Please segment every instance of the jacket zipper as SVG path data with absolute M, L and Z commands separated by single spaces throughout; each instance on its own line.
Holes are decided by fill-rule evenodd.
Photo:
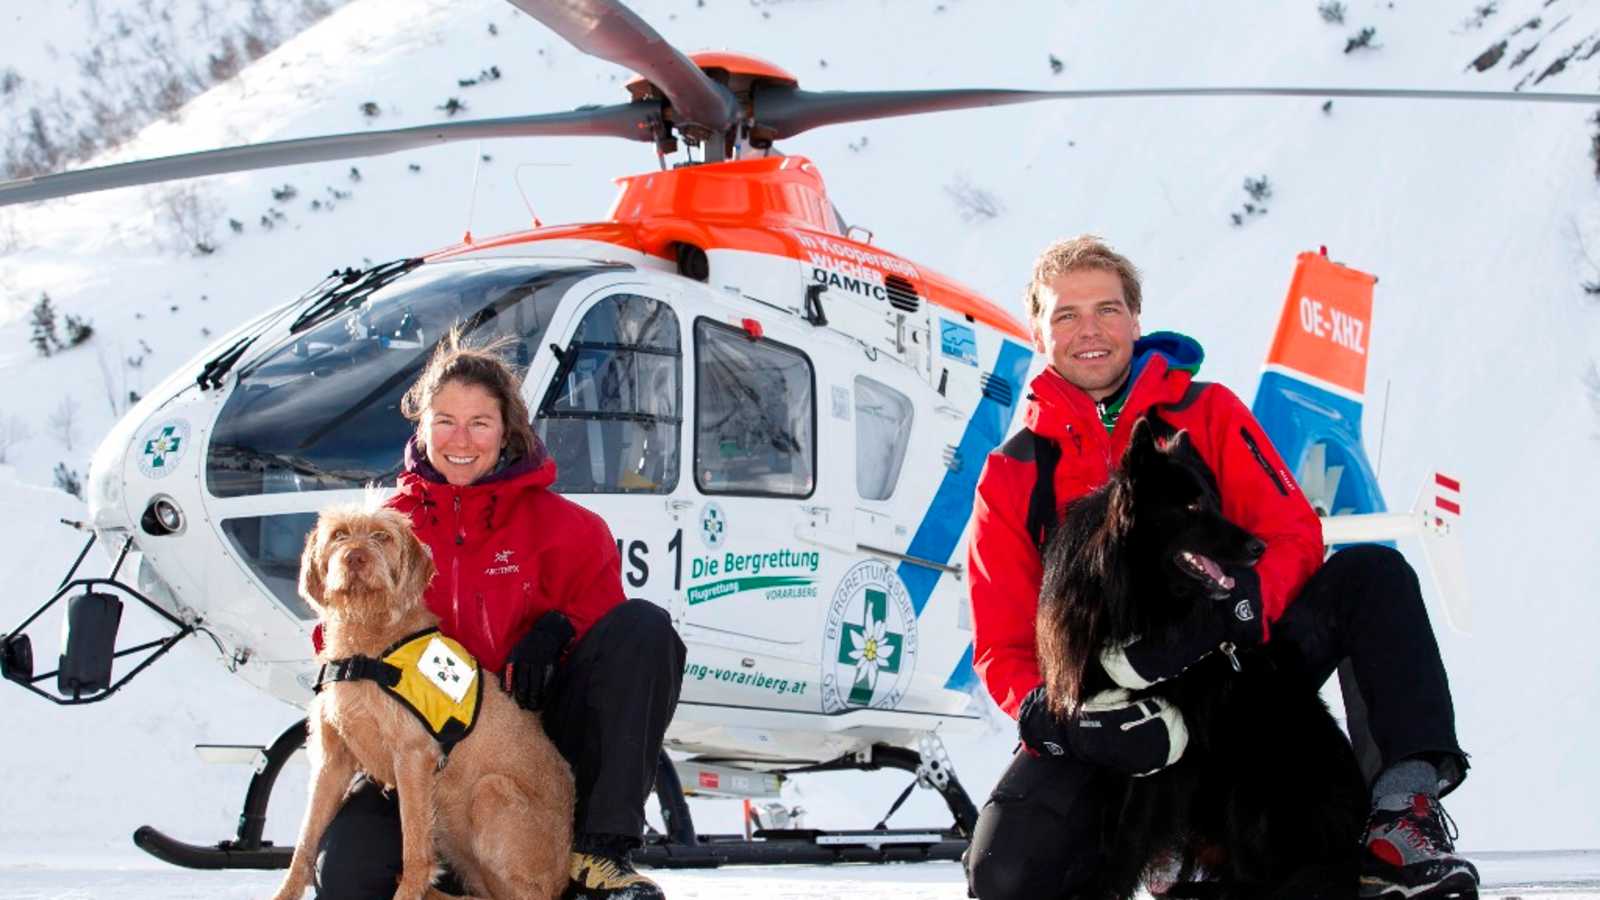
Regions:
M 461 496 L 459 492 L 455 492 L 453 500 L 454 518 L 454 523 L 456 534 L 456 544 L 459 546 L 463 545 L 465 537 L 461 522 Z
M 1279 477 L 1277 473 L 1265 458 L 1259 447 L 1247 428 L 1241 426 L 1240 433 L 1252 453 L 1281 495 L 1286 497 L 1289 492 Z

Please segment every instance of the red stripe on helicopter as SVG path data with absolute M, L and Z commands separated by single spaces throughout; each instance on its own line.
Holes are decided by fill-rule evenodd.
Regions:
M 1436 496 L 1436 506 L 1445 511 L 1459 516 L 1462 513 L 1459 504 L 1441 497 Z
M 1436 473 L 1435 478 L 1436 485 L 1446 490 L 1459 493 L 1461 489 L 1460 482 L 1442 474 Z

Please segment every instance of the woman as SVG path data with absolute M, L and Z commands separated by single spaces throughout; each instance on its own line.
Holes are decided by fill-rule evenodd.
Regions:
M 406 447 L 397 493 L 387 504 L 409 516 L 419 538 L 431 548 L 438 571 L 424 597 L 444 633 L 464 645 L 524 708 L 542 713 L 546 730 L 572 767 L 578 788 L 569 897 L 646 899 L 663 897 L 659 887 L 633 870 L 627 855 L 642 842 L 644 801 L 651 789 L 664 732 L 677 702 L 686 651 L 662 608 L 623 596 L 618 548 L 602 518 L 549 490 L 556 467 L 533 432 L 516 373 L 489 348 L 466 348 L 453 333 L 445 338 L 402 401 L 400 411 L 418 427 Z M 401 866 L 398 808 L 393 798 L 369 783 L 353 791 L 323 840 L 318 895 L 329 900 L 392 896 Z

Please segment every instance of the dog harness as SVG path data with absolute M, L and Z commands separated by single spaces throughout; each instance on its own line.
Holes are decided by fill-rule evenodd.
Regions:
M 481 668 L 476 660 L 461 644 L 445 636 L 436 628 L 431 628 L 401 640 L 386 650 L 380 658 L 358 655 L 329 661 L 321 667 L 315 687 L 320 692 L 326 684 L 343 681 L 368 680 L 376 682 L 384 691 L 397 699 L 423 723 L 447 755 L 474 727 L 480 705 L 482 686 Z

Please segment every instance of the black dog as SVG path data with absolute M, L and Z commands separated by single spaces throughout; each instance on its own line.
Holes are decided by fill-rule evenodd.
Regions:
M 1179 762 L 1149 777 L 1131 778 L 1108 771 L 1103 777 L 1127 782 L 1123 804 L 1107 811 L 1102 841 L 1109 860 L 1085 899 L 1130 898 L 1149 869 L 1175 863 L 1181 867 L 1172 896 L 1350 900 L 1357 892 L 1360 836 L 1367 810 L 1366 789 L 1351 747 L 1312 684 L 1299 673 L 1292 646 L 1271 642 L 1232 654 L 1212 653 L 1177 677 L 1135 696 L 1160 695 L 1177 707 L 1187 724 L 1189 743 Z M 1037 622 L 1040 658 L 1052 709 L 1069 713 L 1083 700 L 1114 686 L 1098 663 L 1099 651 L 1143 636 L 1158 639 L 1193 614 L 1215 614 L 1198 606 L 1217 603 L 1232 587 L 1223 567 L 1253 565 L 1265 545 L 1222 517 L 1214 479 L 1186 436 L 1149 416 L 1136 424 L 1129 449 L 1109 484 L 1072 504 L 1044 550 L 1045 572 Z

